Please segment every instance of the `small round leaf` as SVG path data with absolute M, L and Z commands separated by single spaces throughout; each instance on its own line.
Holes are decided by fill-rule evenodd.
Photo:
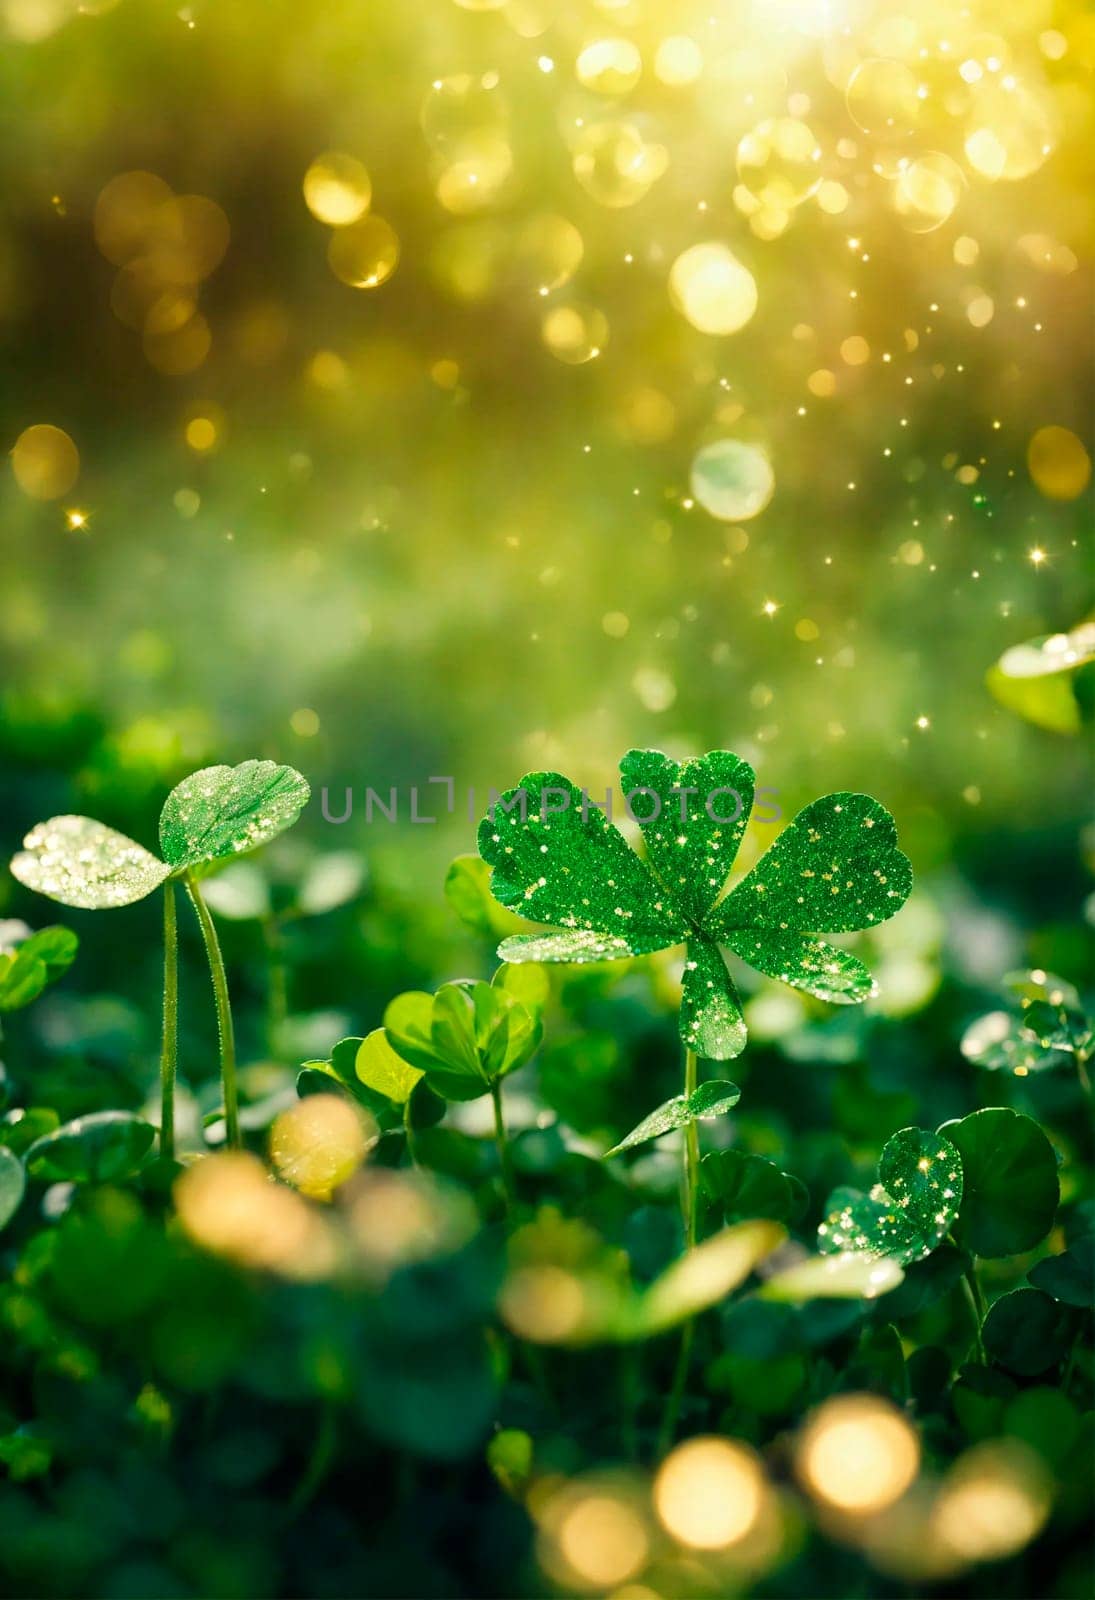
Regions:
M 942 1131 L 960 1152 L 964 1177 L 964 1190 L 959 1218 L 954 1231 L 958 1243 L 972 1254 L 993 1257 L 1012 1255 L 1035 1247 L 1051 1229 L 1060 1195 L 1054 1150 L 1042 1130 L 1030 1117 L 1006 1108 L 988 1108 L 943 1126 Z
M 151 1124 L 127 1112 L 104 1111 L 75 1119 L 37 1140 L 26 1152 L 27 1173 L 38 1181 L 107 1182 L 130 1176 L 142 1166 L 155 1138 L 156 1130 Z

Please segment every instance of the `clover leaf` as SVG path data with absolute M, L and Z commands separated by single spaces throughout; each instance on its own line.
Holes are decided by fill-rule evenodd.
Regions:
M 206 767 L 186 778 L 169 794 L 161 812 L 159 832 L 162 854 L 174 870 L 196 867 L 231 858 L 268 842 L 294 823 L 311 795 L 308 783 L 297 770 L 268 761 L 250 760 L 235 767 L 221 766 Z
M 143 1165 L 155 1138 L 156 1130 L 150 1123 L 128 1112 L 104 1111 L 77 1118 L 44 1135 L 31 1145 L 25 1156 L 26 1171 L 33 1178 L 46 1182 L 73 1181 L 111 1182 L 132 1175 Z
M 13 954 L 0 953 L 0 1011 L 10 1011 L 22 1008 L 36 998 L 48 985 L 66 972 L 74 959 L 78 946 L 77 935 L 70 930 L 57 925 L 40 930 L 24 940 Z
M 670 1131 L 679 1130 L 696 1121 L 713 1119 L 731 1109 L 740 1100 L 741 1090 L 730 1081 L 712 1080 L 702 1084 L 690 1095 L 678 1095 L 662 1104 L 646 1117 L 621 1141 L 605 1153 L 611 1157 Z
M 620 763 L 623 784 L 646 845 L 647 862 L 633 854 L 619 830 L 567 778 L 555 773 L 530 774 L 498 801 L 479 827 L 479 854 L 493 869 L 491 890 L 501 905 L 557 929 L 504 939 L 498 951 L 504 961 L 601 961 L 648 954 L 676 944 L 687 944 L 679 1029 L 689 1050 L 715 1060 L 740 1055 L 747 1037 L 740 1002 L 723 955 L 727 948 L 765 973 L 833 1003 L 858 1003 L 872 991 L 871 975 L 858 959 L 817 936 L 875 926 L 898 911 L 911 890 L 911 867 L 897 846 L 894 820 L 879 803 L 864 795 L 836 792 L 801 811 L 752 870 L 723 899 L 719 898 L 748 822 L 754 794 L 754 773 L 746 761 L 722 750 L 679 765 L 658 751 L 632 750 Z
M 67 906 L 82 909 L 104 909 L 128 905 L 149 896 L 170 874 L 172 869 L 133 840 L 91 818 L 64 814 L 37 825 L 25 837 L 23 850 L 12 859 L 11 872 L 25 886 Z
M 395 997 L 384 1013 L 384 1030 L 388 1044 L 399 1058 L 423 1075 L 428 1086 L 448 1101 L 466 1101 L 485 1095 L 503 1077 L 527 1062 L 538 1047 L 543 1033 L 538 1011 L 524 1004 L 500 984 L 457 979 L 441 986 L 434 995 L 414 990 Z M 362 1068 L 369 1070 L 369 1054 L 358 1059 L 357 1070 L 366 1082 Z
M 962 1162 L 954 1145 L 948 1139 L 920 1128 L 906 1128 L 893 1135 L 884 1146 L 878 1168 L 879 1182 L 867 1196 L 849 1188 L 835 1190 L 826 1204 L 827 1219 L 818 1227 L 818 1245 L 823 1254 L 854 1253 L 891 1257 L 904 1266 L 927 1257 L 945 1237 L 958 1218 L 963 1189 Z
M 700 1179 L 701 1189 L 711 1205 L 720 1211 L 726 1223 L 749 1219 L 767 1219 L 783 1223 L 796 1221 L 806 1208 L 809 1196 L 803 1184 L 765 1157 L 733 1148 L 711 1152 L 700 1162 Z
M 1002 985 L 1019 1010 L 991 1012 L 975 1020 L 966 1030 L 960 1043 L 963 1056 L 987 1070 L 1004 1070 L 1021 1077 L 1062 1066 L 1068 1056 L 1072 1056 L 1080 1074 L 1095 1052 L 1095 1023 L 1085 1014 L 1074 986 L 1042 970 L 1008 974 Z
M 1034 1248 L 1051 1230 L 1060 1196 L 1055 1151 L 1034 1119 L 1007 1108 L 985 1108 L 957 1121 L 945 1123 L 941 1131 L 960 1153 L 964 1177 L 964 1193 L 955 1236 L 959 1245 L 975 1255 L 997 1257 L 1016 1254 Z

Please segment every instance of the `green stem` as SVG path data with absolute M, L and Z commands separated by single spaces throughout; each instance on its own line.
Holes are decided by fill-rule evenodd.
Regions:
M 694 1318 L 690 1317 L 683 1326 L 677 1360 L 659 1435 L 658 1454 L 664 1456 L 673 1443 L 687 1380 L 694 1337 Z M 699 1139 L 695 1120 L 687 1124 L 685 1131 L 682 1194 L 682 1212 L 686 1250 L 691 1251 L 696 1245 L 699 1174 Z M 684 1092 L 686 1099 L 694 1094 L 697 1087 L 697 1057 L 691 1049 L 685 1049 Z
M 173 1161 L 175 1145 L 175 1093 L 178 1051 L 178 949 L 176 905 L 174 883 L 169 879 L 163 884 L 164 910 L 163 1030 L 161 1061 L 161 1097 L 160 1152 L 163 1158 Z
M 222 1084 L 226 1127 L 226 1141 L 229 1147 L 237 1148 L 241 1146 L 233 1023 L 225 968 L 215 927 L 197 880 L 191 873 L 187 873 L 185 883 L 200 924 L 213 986 L 217 1016 Z
M 319 1422 L 316 1437 L 304 1471 L 290 1499 L 288 1510 L 290 1519 L 295 1518 L 307 1507 L 321 1486 L 334 1458 L 337 1441 L 336 1411 L 333 1401 L 326 1399 L 321 1402 Z
M 403 1106 L 403 1122 L 407 1151 L 412 1166 L 417 1167 L 418 1163 L 416 1154 L 414 1132 L 411 1114 L 411 1103 L 409 1095 Z
M 515 1202 L 515 1191 L 511 1155 L 508 1143 L 503 1115 L 500 1079 L 491 1079 L 490 1090 L 493 1105 L 495 1136 L 506 1200 L 507 1211 L 511 1213 Z
M 1077 1074 L 1082 1089 L 1089 1099 L 1093 1096 L 1092 1081 L 1088 1069 L 1089 1055 L 1077 1051 L 1074 1056 Z
M 693 1119 L 686 1126 L 683 1194 L 682 1201 L 684 1221 L 686 1248 L 692 1249 L 696 1242 L 697 1210 L 699 1178 L 699 1137 L 696 1123 Z M 694 1051 L 686 1050 L 685 1061 L 684 1094 L 687 1100 L 695 1093 L 697 1086 L 697 1059 Z
M 981 1331 L 986 1312 L 984 1300 L 976 1273 L 976 1263 L 974 1258 L 964 1275 L 962 1281 L 964 1293 L 974 1322 L 978 1358 L 981 1364 L 985 1364 L 985 1355 Z

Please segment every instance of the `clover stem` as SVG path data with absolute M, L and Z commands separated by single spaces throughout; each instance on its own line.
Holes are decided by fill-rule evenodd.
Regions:
M 241 1146 L 233 1023 L 225 969 L 215 926 L 196 879 L 190 872 L 185 879 L 187 891 L 195 910 L 201 929 L 213 986 L 217 1017 L 227 1145 L 233 1149 Z
M 515 1194 L 511 1155 L 508 1143 L 503 1114 L 500 1079 L 492 1078 L 489 1082 L 494 1114 L 495 1141 L 498 1153 L 506 1200 L 507 1211 L 511 1213 L 515 1202 Z
M 174 1118 L 178 1044 L 178 949 L 176 905 L 174 883 L 169 879 L 163 884 L 164 914 L 163 1027 L 161 1061 L 161 1094 L 160 1153 L 167 1161 L 174 1158 Z
M 694 1336 L 694 1318 L 690 1317 L 683 1325 L 677 1360 L 659 1435 L 658 1454 L 664 1456 L 673 1443 L 687 1379 Z M 696 1123 L 693 1119 L 685 1127 L 682 1196 L 682 1211 L 686 1252 L 692 1250 L 696 1245 L 699 1174 L 699 1141 Z M 687 1101 L 695 1092 L 697 1087 L 697 1058 L 695 1052 L 686 1048 L 684 1074 L 684 1095 Z
M 696 1220 L 699 1174 L 699 1142 L 697 1126 L 694 1118 L 686 1126 L 685 1132 L 683 1205 L 686 1248 L 692 1249 L 696 1242 Z M 697 1058 L 692 1050 L 686 1048 L 685 1059 L 684 1094 L 687 1101 L 695 1093 L 697 1086 Z
M 418 1165 L 414 1139 L 414 1132 L 411 1111 L 410 1095 L 403 1105 L 403 1122 L 407 1151 L 412 1166 L 416 1167 Z
M 981 1331 L 985 1315 L 985 1304 L 976 1273 L 976 1262 L 974 1258 L 964 1274 L 962 1281 L 965 1295 L 974 1323 L 978 1356 L 981 1363 L 985 1364 L 985 1355 Z

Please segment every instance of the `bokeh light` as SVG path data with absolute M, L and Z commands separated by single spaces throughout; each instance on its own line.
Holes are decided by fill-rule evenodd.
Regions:
M 697 1550 L 725 1550 L 750 1534 L 761 1517 L 767 1490 L 765 1475 L 755 1454 L 742 1443 L 713 1437 L 699 1437 L 677 1447 L 661 1465 L 652 1488 L 657 1516 L 669 1534 L 681 1543 Z
M 868 1395 L 849 1395 L 826 1401 L 808 1422 L 799 1440 L 796 1460 L 800 1476 L 812 1494 L 824 1504 L 849 1515 L 864 1515 L 884 1510 L 905 1493 L 917 1475 L 920 1457 L 919 1441 L 914 1430 L 894 1406 Z
M 371 181 L 365 165 L 352 155 L 335 151 L 318 156 L 307 169 L 302 183 L 306 205 L 314 217 L 331 227 L 344 227 L 359 220 L 369 208 L 372 195 Z
M 677 257 L 670 271 L 669 282 L 670 295 L 675 305 L 695 328 L 704 333 L 723 335 L 736 332 L 750 320 L 757 307 L 757 285 L 752 275 L 724 244 L 714 242 L 694 245 Z
M 51 424 L 34 424 L 20 434 L 11 451 L 12 469 L 17 483 L 25 495 L 35 500 L 51 500 L 63 497 L 74 485 L 80 473 L 80 458 L 76 445 L 67 433 Z
M 714 517 L 722 521 L 733 522 L 748 520 L 760 514 L 771 501 L 775 491 L 775 476 L 768 456 L 761 446 L 740 439 L 724 438 L 715 441 L 699 450 L 693 460 L 690 477 L 692 492 L 699 504 Z

